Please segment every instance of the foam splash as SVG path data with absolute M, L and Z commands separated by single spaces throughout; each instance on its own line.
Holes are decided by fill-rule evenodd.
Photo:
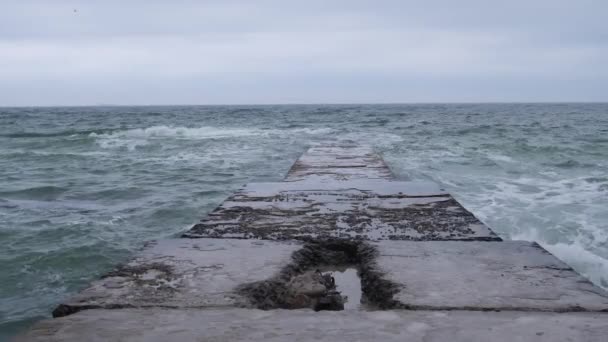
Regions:
M 536 241 L 564 261 L 598 285 L 608 289 L 608 260 L 605 255 L 605 247 L 608 243 L 608 227 L 601 222 L 606 222 L 607 214 L 604 207 L 605 193 L 601 188 L 606 185 L 601 182 L 594 183 L 587 181 L 586 177 L 579 177 L 564 179 L 555 179 L 539 176 L 508 179 L 495 178 L 491 181 L 482 177 L 477 178 L 483 190 L 475 193 L 464 191 L 462 184 L 455 192 L 463 197 L 463 202 L 481 219 L 502 235 L 515 240 Z
M 601 287 L 608 290 L 608 260 L 591 252 L 589 247 L 583 242 L 577 239 L 570 243 L 558 243 L 550 244 L 535 228 L 527 231 L 516 233 L 511 235 L 511 239 L 516 240 L 534 241 L 538 243 L 550 252 L 569 265 L 591 281 Z
M 160 141 L 169 139 L 174 140 L 195 140 L 218 139 L 249 137 L 257 137 L 268 138 L 273 136 L 282 137 L 287 137 L 294 134 L 317 135 L 326 135 L 335 131 L 330 128 L 297 128 L 284 130 L 276 129 L 248 128 L 233 128 L 206 126 L 196 127 L 178 127 L 161 125 L 144 128 L 138 128 L 108 133 L 90 133 L 89 137 L 94 138 L 99 147 L 106 149 L 115 148 L 127 148 L 130 152 L 139 147 L 145 146 L 155 141 Z
M 214 139 L 260 135 L 269 134 L 270 132 L 257 129 L 231 128 L 224 128 L 205 126 L 195 128 L 166 126 L 153 126 L 146 128 L 138 128 L 104 134 L 91 133 L 89 136 L 96 139 L 96 143 L 102 148 L 117 148 L 124 147 L 132 151 L 138 147 L 148 145 L 152 140 L 171 139 L 187 139 L 191 140 Z
M 604 248 L 608 243 L 608 228 L 605 224 L 608 214 L 605 209 L 606 195 L 604 188 L 608 183 L 589 181 L 589 177 L 583 176 L 560 179 L 560 175 L 549 177 L 540 173 L 524 177 L 511 178 L 491 176 L 458 177 L 458 181 L 454 181 L 455 176 L 447 177 L 453 181 L 445 182 L 455 195 L 481 219 L 501 235 L 514 240 L 536 241 L 596 284 L 608 289 L 608 259 Z
M 488 137 L 482 141 L 437 138 L 430 141 L 411 140 L 388 149 L 385 159 L 397 174 L 415 179 L 428 178 L 445 186 L 460 202 L 505 239 L 535 241 L 564 261 L 597 285 L 608 289 L 608 212 L 605 208 L 608 203 L 608 175 L 605 169 L 598 167 L 603 159 L 588 158 L 588 151 L 575 149 L 573 144 L 563 146 L 557 143 L 551 150 L 532 148 L 524 149 L 514 141 L 497 144 L 487 144 Z M 564 168 L 550 161 L 577 158 L 583 160 L 572 167 Z

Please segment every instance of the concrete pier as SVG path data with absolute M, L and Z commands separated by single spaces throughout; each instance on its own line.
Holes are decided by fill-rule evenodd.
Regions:
M 437 185 L 429 182 L 395 181 L 389 169 L 382 159 L 369 148 L 357 146 L 349 147 L 332 147 L 312 147 L 293 165 L 284 182 L 270 183 L 250 183 L 232 196 L 187 233 L 183 237 L 226 238 L 248 238 L 282 240 L 290 239 L 349 238 L 368 240 L 475 240 L 499 241 L 501 239 Z
M 404 341 L 605 341 L 608 334 L 608 293 L 595 286 L 537 244 L 523 241 L 504 241 L 439 186 L 426 182 L 396 180 L 382 158 L 367 146 L 314 146 L 296 161 L 283 182 L 247 184 L 181 237 L 151 243 L 128 263 L 120 266 L 56 308 L 52 318 L 40 322 L 17 341 L 204 341 L 367 340 Z M 349 299 L 339 290 L 346 287 L 341 281 L 360 281 L 361 301 L 358 306 L 342 306 Z M 330 278 L 330 272 L 346 268 L 356 268 L 358 279 Z

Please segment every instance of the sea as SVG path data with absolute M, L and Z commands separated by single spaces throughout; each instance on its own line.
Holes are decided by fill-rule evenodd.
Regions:
M 18 333 L 40 319 L 48 317 L 54 306 L 136 252 L 146 241 L 180 235 L 244 183 L 255 181 L 280 181 L 305 148 L 322 143 L 354 142 L 374 146 L 399 179 L 432 180 L 444 186 L 458 201 L 505 239 L 536 241 L 599 286 L 608 289 L 608 103 L 568 103 L 496 104 L 281 105 L 237 106 L 119 106 L 0 108 L 0 339 Z

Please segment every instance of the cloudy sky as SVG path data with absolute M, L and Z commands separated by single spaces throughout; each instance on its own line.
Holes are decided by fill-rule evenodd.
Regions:
M 0 106 L 22 105 L 320 103 L 447 102 L 576 101 L 608 101 L 608 0 L 459 0 L 392 1 L 326 0 L 290 1 L 286 0 L 114 1 L 54 1 L 0 0 Z

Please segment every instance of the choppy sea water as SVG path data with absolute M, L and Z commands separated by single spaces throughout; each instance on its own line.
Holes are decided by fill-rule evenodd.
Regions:
M 319 142 L 353 141 L 375 146 L 399 178 L 434 180 L 445 186 L 460 202 L 505 239 L 535 240 L 600 286 L 608 289 L 608 104 L 427 104 L 417 105 L 192 106 L 136 107 L 0 108 L 0 338 L 24 328 L 39 318 L 48 317 L 53 306 L 126 258 L 147 240 L 173 236 L 184 231 L 241 185 L 251 181 L 279 181 L 306 147 Z

